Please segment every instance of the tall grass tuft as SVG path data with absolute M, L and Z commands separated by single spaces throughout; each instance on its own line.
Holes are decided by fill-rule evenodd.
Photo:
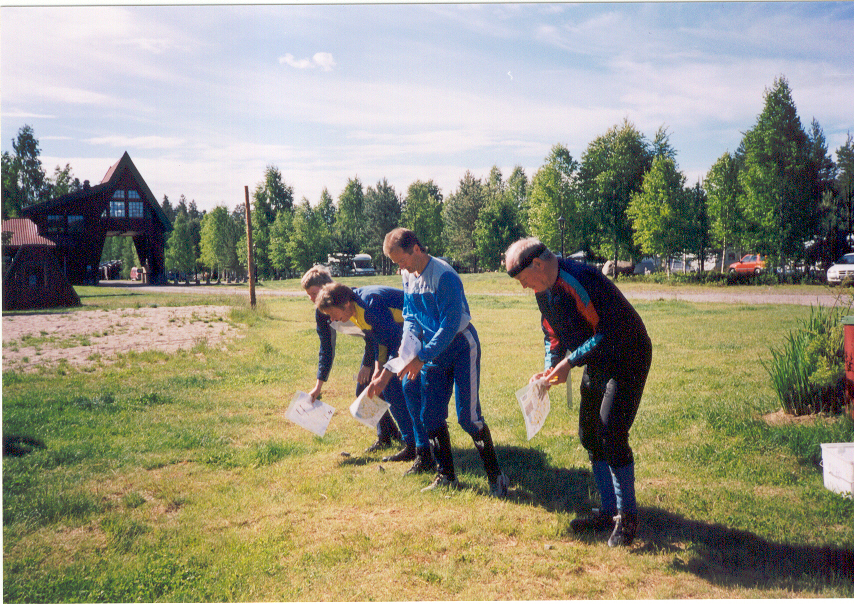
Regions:
M 787 334 L 782 348 L 770 348 L 771 360 L 763 363 L 771 379 L 771 384 L 785 412 L 794 415 L 804 415 L 822 412 L 838 413 L 842 406 L 842 395 L 845 375 L 842 316 L 850 311 L 850 307 L 844 309 L 839 307 L 825 308 L 819 306 L 810 308 L 810 315 L 801 321 L 799 327 Z

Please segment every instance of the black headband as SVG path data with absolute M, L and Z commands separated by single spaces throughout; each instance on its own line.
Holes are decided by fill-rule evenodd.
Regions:
M 514 278 L 520 274 L 525 268 L 529 267 L 533 260 L 543 254 L 548 248 L 542 243 L 538 243 L 527 251 L 526 253 L 520 256 L 515 267 L 512 269 L 508 269 L 507 273 L 510 277 Z

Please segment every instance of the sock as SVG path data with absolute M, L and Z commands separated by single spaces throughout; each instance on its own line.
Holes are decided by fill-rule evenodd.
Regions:
M 437 463 L 439 473 L 452 481 L 456 478 L 448 426 L 446 425 L 433 432 L 430 436 L 432 443 L 434 457 Z
M 482 459 L 483 463 L 489 482 L 492 483 L 497 479 L 500 469 L 498 465 L 497 458 L 490 432 L 488 426 L 485 424 L 475 439 L 473 438 L 474 443 Z
M 620 512 L 631 514 L 637 514 L 637 506 L 635 494 L 634 462 L 618 468 L 611 468 L 612 475 L 617 506 Z
M 617 501 L 612 474 L 607 462 L 603 461 L 594 461 L 592 465 L 595 482 L 600 495 L 601 503 L 600 514 L 615 515 L 617 511 Z

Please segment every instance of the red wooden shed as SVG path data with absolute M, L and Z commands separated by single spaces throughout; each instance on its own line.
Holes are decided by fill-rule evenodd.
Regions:
M 2 304 L 3 311 L 76 306 L 80 306 L 80 299 L 62 271 L 54 251 L 56 247 L 55 243 L 39 235 L 35 223 L 25 218 L 14 218 L 2 222 L 3 281 L 2 286 L 3 299 Z

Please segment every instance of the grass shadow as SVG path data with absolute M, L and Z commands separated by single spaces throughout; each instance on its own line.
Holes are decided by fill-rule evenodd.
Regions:
M 508 500 L 516 502 L 537 505 L 551 512 L 560 512 L 571 511 L 577 513 L 587 512 L 593 504 L 591 496 L 595 491 L 593 475 L 589 469 L 556 467 L 551 465 L 543 451 L 531 448 L 496 445 L 496 452 L 500 466 L 511 482 Z M 458 470 L 475 474 L 483 473 L 483 465 L 477 450 L 473 447 L 454 450 L 455 464 Z
M 770 584 L 786 588 L 803 575 L 811 575 L 833 580 L 854 581 L 854 550 L 828 546 L 796 545 L 772 542 L 747 531 L 688 519 L 674 513 L 656 508 L 641 508 L 637 544 L 634 551 L 639 553 L 684 552 L 686 543 L 692 544 L 687 561 L 678 556 L 673 568 L 692 573 L 705 580 L 723 587 L 765 588 Z

